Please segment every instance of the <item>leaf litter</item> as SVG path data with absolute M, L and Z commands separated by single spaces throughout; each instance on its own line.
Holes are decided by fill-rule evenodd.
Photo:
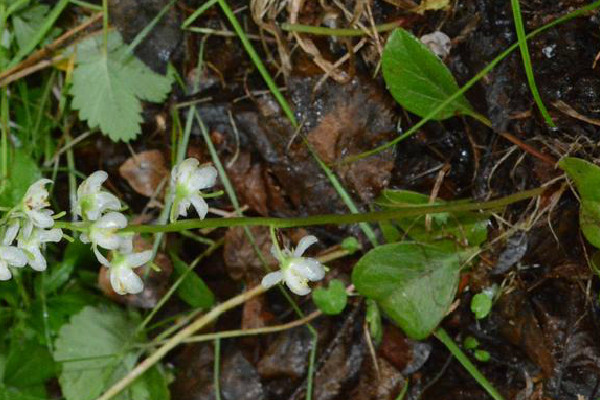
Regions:
M 385 35 L 369 38 L 363 49 L 348 58 L 344 80 L 337 69 L 333 81 L 309 57 L 318 53 L 330 66 L 347 53 L 354 40 L 287 37 L 277 48 L 311 43 L 309 55 L 299 50 L 291 53 L 292 64 L 282 83 L 302 125 L 299 131 L 292 127 L 268 94 L 236 40 L 218 33 L 205 37 L 201 92 L 185 95 L 177 88 L 168 102 L 192 102 L 210 96 L 211 103 L 196 103 L 240 200 L 251 215 L 291 216 L 346 212 L 345 206 L 305 147 L 304 137 L 322 160 L 331 165 L 362 210 L 367 210 L 384 189 L 414 190 L 428 196 L 439 181 L 438 198 L 445 201 L 468 197 L 482 200 L 546 183 L 537 160 L 495 134 L 508 131 L 528 144 L 556 157 L 569 153 L 590 159 L 597 158 L 598 128 L 552 111 L 559 129 L 547 130 L 537 115 L 527 92 L 519 55 L 509 56 L 468 94 L 438 116 L 443 122 L 431 121 L 396 148 L 348 165 L 336 162 L 383 144 L 409 129 L 428 102 L 401 99 L 413 88 L 391 85 L 389 95 L 381 78 L 372 78 L 371 61 Z M 587 266 L 588 247 L 579 238 L 574 196 L 564 196 L 553 213 L 527 225 L 533 205 L 513 207 L 487 225 L 489 235 L 481 258 L 469 272 L 454 264 L 448 269 L 457 287 L 430 293 L 432 287 L 420 288 L 436 315 L 430 329 L 412 331 L 393 310 L 383 308 L 383 337 L 372 354 L 365 328 L 365 305 L 351 296 L 342 315 L 317 318 L 318 345 L 313 399 L 394 399 L 407 384 L 406 399 L 485 398 L 485 394 L 437 341 L 426 336 L 440 320 L 458 341 L 471 334 L 492 357 L 476 364 L 507 398 L 532 398 L 537 392 L 556 399 L 598 397 L 597 284 Z M 101 35 L 80 44 L 73 85 L 74 105 L 91 127 L 98 126 L 111 138 L 130 142 L 135 154 L 113 153 L 105 137 L 89 140 L 75 150 L 80 170 L 87 172 L 103 166 L 122 175 L 114 188 L 123 193 L 134 213 L 141 213 L 168 174 L 170 134 L 155 134 L 152 124 L 173 81 L 164 75 L 166 60 L 173 60 L 183 76 L 190 76 L 201 43 L 197 36 L 178 48 L 179 35 L 168 30 L 166 36 L 134 51 L 146 64 L 130 59 L 125 75 L 114 74 L 114 64 L 123 62 L 124 44 L 111 32 L 106 58 L 86 57 L 86 46 L 102 47 Z M 508 5 L 466 0 L 447 8 L 448 2 L 421 2 L 422 17 L 411 14 L 407 7 L 374 2 L 366 10 L 353 3 L 322 8 L 322 4 L 306 4 L 295 11 L 297 20 L 317 25 L 333 19 L 369 33 L 370 21 L 381 24 L 402 18 L 406 29 L 420 35 L 441 29 L 452 39 L 453 47 L 443 62 L 451 69 L 452 85 L 430 94 L 437 105 L 515 39 Z M 308 357 L 312 339 L 305 326 L 250 339 L 224 341 L 220 356 L 220 383 L 222 399 L 304 398 L 307 385 Z M 596 14 L 569 22 L 532 39 L 530 46 L 542 94 L 550 102 L 561 101 L 586 118 L 597 118 L 598 77 L 584 60 L 593 60 L 599 39 L 588 33 L 599 27 Z M 232 296 L 244 285 L 255 285 L 273 261 L 269 254 L 270 238 L 266 229 L 236 229 L 195 232 L 180 242 L 167 238 L 186 265 L 222 237 L 224 245 L 201 260 L 195 274 L 220 301 Z M 172 398 L 214 399 L 214 345 L 185 344 L 167 358 L 176 367 L 170 388 Z M 274 290 L 217 321 L 212 331 L 274 325 L 297 318 L 282 295 Z M 87 306 L 59 330 L 56 353 L 70 356 L 72 330 L 91 330 L 85 316 L 95 313 L 120 325 L 132 324 L 139 315 Z M 154 307 L 173 281 L 170 266 L 160 265 L 161 272 L 146 275 L 149 293 L 141 299 L 120 300 L 135 308 Z M 488 318 L 476 321 L 468 306 L 476 288 L 502 284 L 501 293 Z M 558 15 L 581 2 L 568 1 L 557 4 L 538 2 L 529 6 L 526 30 L 537 28 L 551 15 Z M 310 229 L 323 239 L 323 248 L 334 247 L 351 233 L 366 243 L 361 232 L 351 226 Z M 127 104 L 121 104 L 87 87 L 101 73 L 127 94 Z M 330 264 L 342 278 L 361 271 L 358 255 Z M 183 296 L 171 299 L 160 313 L 162 318 L 180 315 L 190 302 Z M 202 162 L 209 160 L 197 126 L 193 126 L 190 147 Z M 197 23 L 216 32 L 226 25 L 218 13 L 210 10 Z M 128 14 L 115 5 L 111 16 L 128 43 L 134 35 L 123 22 Z M 473 110 L 489 117 L 493 131 L 472 120 L 456 118 L 456 113 L 469 114 Z M 170 12 L 167 26 L 198 5 L 185 5 Z M 227 214 L 235 211 L 226 198 L 215 199 L 215 207 Z M 277 70 L 276 48 L 267 43 L 270 70 Z M 311 301 L 301 301 L 299 307 L 306 315 L 315 309 Z M 398 73 L 384 57 L 383 76 Z M 430 261 L 439 259 L 416 245 L 416 252 Z M 112 352 L 123 339 L 108 333 Z M 401 41 L 412 48 L 421 44 L 404 35 Z M 551 45 L 557 53 L 549 59 L 541 50 Z M 60 379 L 73 379 L 74 370 L 65 368 Z M 98 114 L 89 108 L 94 101 L 105 111 Z M 395 228 L 408 231 L 405 221 L 397 221 Z M 288 18 L 282 7 L 269 12 Z M 259 34 L 249 17 L 249 33 Z M 253 247 L 258 246 L 266 262 L 257 257 Z M 136 390 L 143 391 L 148 382 L 141 380 Z M 177 51 L 185 53 L 185 63 L 178 59 Z M 438 174 L 444 165 L 450 167 L 445 175 Z M 226 114 L 231 112 L 237 133 Z M 150 2 L 155 16 L 158 2 Z M 456 292 L 459 303 L 450 306 Z

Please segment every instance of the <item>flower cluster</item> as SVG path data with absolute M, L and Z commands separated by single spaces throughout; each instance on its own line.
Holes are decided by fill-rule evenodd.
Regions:
M 9 267 L 21 268 L 28 264 L 36 271 L 44 271 L 48 265 L 41 252 L 45 242 L 59 242 L 63 235 L 62 230 L 58 228 L 53 228 L 54 224 L 53 211 L 48 208 L 50 204 L 48 200 L 49 194 L 45 186 L 53 181 L 46 179 L 40 179 L 30 186 L 19 204 L 9 211 L 0 224 L 0 280 L 8 280 L 13 276 Z
M 102 185 L 108 178 L 106 171 L 96 171 L 78 186 L 74 213 L 82 218 L 85 230 L 79 238 L 85 243 L 91 243 L 92 250 L 101 264 L 108 268 L 111 285 L 117 294 L 136 294 L 143 291 L 143 281 L 133 270 L 151 261 L 153 254 L 152 250 L 135 253 L 133 249 L 133 233 L 123 232 L 128 224 L 127 217 L 121 213 L 122 204 L 115 195 L 103 190 Z M 46 179 L 40 179 L 29 187 L 19 204 L 10 209 L 0 220 L 0 281 L 12 278 L 13 268 L 22 268 L 27 265 L 38 272 L 47 269 L 47 262 L 42 252 L 46 242 L 59 242 L 63 237 L 62 229 L 55 227 L 55 215 L 49 207 L 49 193 L 45 187 L 53 181 Z M 311 292 L 308 282 L 321 280 L 325 274 L 325 268 L 318 260 L 303 256 L 306 249 L 318 240 L 315 236 L 307 236 L 301 239 L 296 249 L 279 248 L 273 229 L 273 245 L 271 251 L 280 263 L 280 270 L 266 275 L 261 284 L 268 288 L 283 281 L 294 294 L 305 295 Z M 200 166 L 196 159 L 191 158 L 183 161 L 172 169 L 170 189 L 172 205 L 169 216 L 172 222 L 181 216 L 186 216 L 189 208 L 192 204 L 202 220 L 208 212 L 208 206 L 203 198 L 202 190 L 216 184 L 217 172 L 213 166 Z M 102 251 L 112 252 L 108 259 Z
M 302 238 L 295 249 L 292 251 L 286 248 L 280 250 L 277 244 L 273 243 L 271 250 L 272 255 L 280 262 L 280 271 L 272 272 L 263 277 L 262 284 L 266 289 L 283 281 L 289 288 L 294 293 L 298 295 L 308 295 L 311 291 L 307 281 L 320 281 L 325 275 L 325 268 L 319 261 L 313 258 L 302 257 L 305 251 L 312 245 L 317 242 L 317 237 L 310 235 Z
M 121 203 L 117 197 L 112 194 L 102 190 L 102 185 L 109 176 L 105 171 L 96 171 L 81 183 L 77 191 L 77 199 L 75 207 L 75 213 L 82 217 L 84 221 L 89 223 L 89 230 L 81 235 L 82 242 L 92 244 L 92 248 L 99 262 L 109 269 L 110 281 L 114 291 L 119 294 L 136 294 L 143 291 L 143 280 L 132 270 L 145 264 L 152 259 L 153 252 L 150 250 L 138 253 L 133 253 L 133 234 L 120 232 L 129 224 L 124 214 L 117 211 L 121 209 Z M 102 254 L 99 248 L 112 251 L 112 257 L 111 262 Z

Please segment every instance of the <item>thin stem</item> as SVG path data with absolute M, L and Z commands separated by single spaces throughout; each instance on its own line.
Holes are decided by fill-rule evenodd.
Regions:
M 464 352 L 460 348 L 452 339 L 443 328 L 439 327 L 434 333 L 435 337 L 443 343 L 457 360 L 458 360 L 469 373 L 486 392 L 495 400 L 504 400 L 504 398 L 493 386 L 477 368 L 468 358 Z
M 348 28 L 331 28 L 298 24 L 285 23 L 281 24 L 281 30 L 287 31 L 317 35 L 334 36 L 362 36 L 369 35 L 373 32 L 358 29 Z M 402 21 L 395 22 L 379 25 L 374 27 L 376 32 L 381 33 L 393 30 L 395 28 L 401 25 Z
M 166 354 L 180 343 L 192 336 L 195 332 L 209 324 L 227 311 L 238 306 L 255 297 L 267 291 L 267 289 L 260 284 L 252 289 L 228 300 L 215 307 L 208 313 L 204 315 L 188 326 L 180 331 L 173 337 L 132 370 L 123 378 L 115 384 L 101 396 L 96 400 L 109 400 L 115 396 L 131 384 L 136 379 L 162 359 Z
M 511 204 L 535 197 L 543 193 L 546 189 L 545 186 L 517 193 L 499 199 L 485 202 L 467 202 L 461 201 L 435 205 L 399 207 L 391 210 L 370 212 L 354 214 L 330 214 L 291 218 L 257 217 L 241 217 L 227 218 L 193 219 L 185 220 L 166 225 L 149 225 L 129 226 L 122 231 L 146 233 L 167 232 L 177 232 L 185 230 L 209 228 L 217 228 L 241 226 L 272 226 L 276 228 L 287 228 L 326 225 L 339 225 L 354 224 L 364 222 L 375 222 L 403 217 L 449 212 L 484 210 L 498 209 Z M 77 231 L 84 231 L 88 229 L 83 225 L 58 222 L 54 226 Z
M 322 315 L 322 311 L 316 311 L 308 315 L 288 323 L 272 326 L 250 329 L 244 329 L 224 331 L 195 336 L 189 338 L 181 343 L 196 343 L 219 339 L 235 338 L 242 337 L 253 336 L 263 334 L 267 334 L 281 331 L 304 325 Z M 159 342 L 155 344 L 161 344 L 166 342 Z
M 556 126 L 542 100 L 536 84 L 530 55 L 527 43 L 527 39 L 520 9 L 519 0 L 511 0 L 511 4 L 518 41 L 518 43 L 528 82 L 530 90 L 541 114 L 549 126 L 555 127 Z
M 216 400 L 221 400 L 220 379 L 220 367 L 221 349 L 221 345 L 220 338 L 216 338 L 214 341 L 214 361 L 213 380 L 214 392 Z
M 423 118 L 409 129 L 406 133 L 389 142 L 361 154 L 344 159 L 339 163 L 346 164 L 371 156 L 391 147 L 416 133 L 422 126 L 436 116 L 439 112 L 466 92 L 476 83 L 491 71 L 495 66 L 512 52 L 519 47 L 519 43 L 515 43 L 508 48 L 495 58 L 484 68 L 472 78 L 461 88 L 437 106 Z M 593 3 L 563 16 L 537 29 L 526 35 L 526 39 L 530 39 L 543 32 L 553 27 L 583 14 L 596 8 L 600 7 L 600 0 Z
M 279 90 L 263 63 L 260 56 L 257 54 L 232 10 L 227 4 L 225 0 L 217 0 L 221 8 L 239 37 L 245 49 L 263 78 L 271 92 L 275 97 L 281 106 L 288 119 L 295 128 L 298 124 L 292 111 L 288 103 Z
M 187 28 L 190 25 L 201 15 L 206 11 L 217 3 L 217 0 L 209 0 L 204 3 L 193 13 L 185 20 L 181 27 L 183 29 Z
M 323 162 L 307 140 L 305 138 L 304 142 L 312 156 L 321 168 L 344 203 L 351 213 L 358 214 L 359 212 L 350 195 L 339 181 L 335 173 Z M 374 248 L 378 245 L 377 236 L 371 227 L 366 223 L 360 223 L 359 226 L 371 243 Z

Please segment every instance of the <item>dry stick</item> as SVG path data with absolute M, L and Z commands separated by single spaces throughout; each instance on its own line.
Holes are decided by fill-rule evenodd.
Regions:
M 103 13 L 98 13 L 80 25 L 70 30 L 58 38 L 51 44 L 37 51 L 21 62 L 14 67 L 0 73 L 0 80 L 1 80 L 21 70 L 29 67 L 35 64 L 39 61 L 47 57 L 56 50 L 67 40 L 71 37 L 86 29 L 101 19 Z
M 132 370 L 123 378 L 96 400 L 108 400 L 115 396 L 131 384 L 136 379 L 162 359 L 168 352 L 179 344 L 193 335 L 198 330 L 204 327 L 227 311 L 267 291 L 264 286 L 258 285 L 251 290 L 234 297 L 222 303 L 215 307 L 208 313 L 202 316 L 185 328 L 180 331 L 173 337 Z

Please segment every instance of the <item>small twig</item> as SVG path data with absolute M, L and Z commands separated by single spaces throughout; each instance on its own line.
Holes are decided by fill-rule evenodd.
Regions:
M 96 400 L 109 400 L 126 388 L 136 379 L 162 359 L 168 352 L 185 340 L 191 337 L 195 332 L 204 327 L 216 319 L 225 312 L 242 304 L 250 299 L 268 291 L 264 286 L 258 285 L 252 289 L 228 300 L 215 307 L 208 313 L 204 315 L 188 326 L 180 331 L 173 337 L 132 370 L 123 378 L 115 384 L 101 396 Z

